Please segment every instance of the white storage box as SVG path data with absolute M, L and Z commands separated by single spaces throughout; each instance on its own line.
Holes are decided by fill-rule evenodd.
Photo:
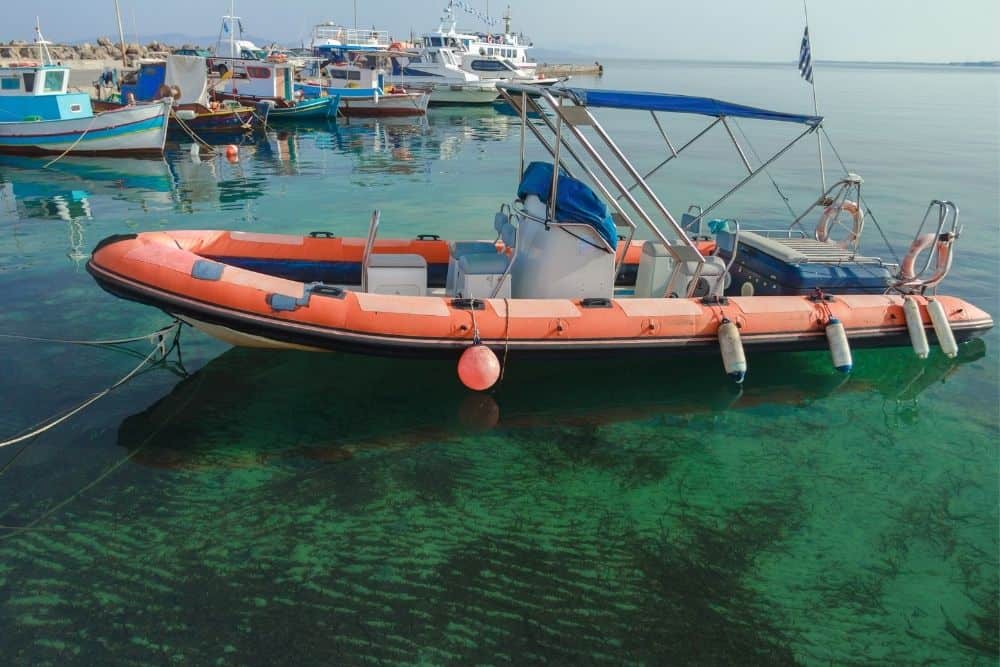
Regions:
M 424 296 L 427 292 L 427 266 L 426 261 L 422 256 L 414 254 L 371 254 L 368 263 L 366 277 L 367 293 L 404 295 L 413 296 Z

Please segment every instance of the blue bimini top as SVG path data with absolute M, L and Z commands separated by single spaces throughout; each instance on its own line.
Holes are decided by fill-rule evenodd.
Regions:
M 805 124 L 813 126 L 819 125 L 824 119 L 820 116 L 788 113 L 775 111 L 728 102 L 711 98 L 697 97 L 676 94 L 595 89 L 565 88 L 564 92 L 578 103 L 585 106 L 695 114 L 717 117 L 734 117 Z
M 617 245 L 617 230 L 604 202 L 584 183 L 562 172 L 558 178 L 556 209 L 556 219 L 562 221 L 590 224 L 614 250 Z M 550 197 L 553 173 L 553 164 L 537 161 L 529 164 L 524 173 L 517 194 L 520 199 L 532 194 L 538 196 L 543 202 L 548 203 Z

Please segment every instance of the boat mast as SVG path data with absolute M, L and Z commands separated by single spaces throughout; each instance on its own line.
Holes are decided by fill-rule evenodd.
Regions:
M 358 27 L 357 10 L 357 0 L 354 0 L 353 5 L 354 30 L 357 31 Z
M 36 27 L 35 25 L 36 40 L 39 50 L 39 60 L 42 65 L 51 65 L 52 61 L 50 53 L 47 47 L 48 43 L 41 34 L 40 27 L 40 18 L 36 16 Z
M 117 22 L 119 32 L 123 67 L 127 70 L 128 66 L 126 52 L 126 46 L 120 10 L 119 0 L 115 0 L 115 6 Z

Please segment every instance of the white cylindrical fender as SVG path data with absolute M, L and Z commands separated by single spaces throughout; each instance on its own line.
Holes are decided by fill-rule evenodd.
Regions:
M 953 358 L 957 356 L 958 351 L 958 347 L 948 318 L 941 303 L 935 299 L 928 300 L 927 309 L 931 319 L 937 339 L 942 350 L 948 358 Z
M 747 364 L 739 330 L 736 324 L 725 318 L 718 328 L 718 336 L 725 372 L 738 383 L 743 383 L 747 369 Z
M 851 372 L 853 365 L 852 355 L 845 329 L 842 322 L 835 317 L 831 317 L 825 329 L 828 342 L 834 367 L 839 371 L 843 373 Z
M 915 298 L 911 296 L 905 296 L 903 307 L 912 346 L 919 359 L 926 359 L 929 354 L 929 347 L 919 306 Z

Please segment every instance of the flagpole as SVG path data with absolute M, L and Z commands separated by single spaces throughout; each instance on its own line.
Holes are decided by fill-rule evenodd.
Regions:
M 823 156 L 822 138 L 821 134 L 818 130 L 816 134 L 819 160 L 821 176 L 821 188 L 822 186 L 821 197 L 827 190 L 825 174 L 825 168 Z M 812 68 L 810 80 L 814 105 L 814 115 L 819 116 L 818 106 L 815 82 L 815 68 Z M 808 16 L 807 0 L 803 0 L 806 28 L 807 34 L 809 25 Z M 811 37 L 809 47 L 811 55 Z

